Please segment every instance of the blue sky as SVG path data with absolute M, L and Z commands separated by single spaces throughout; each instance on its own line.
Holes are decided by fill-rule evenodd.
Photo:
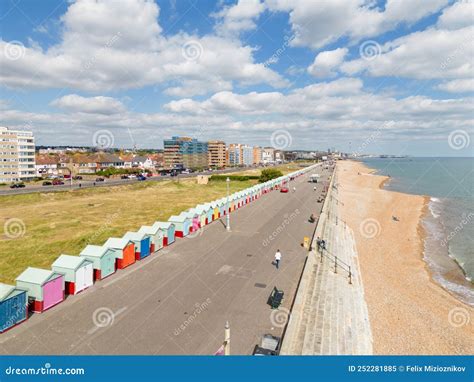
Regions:
M 0 112 L 2 125 L 34 130 L 38 144 L 61 144 L 94 145 L 101 136 L 113 147 L 161 148 L 163 139 L 173 135 L 186 134 L 202 139 L 215 139 L 288 149 L 326 149 L 330 147 L 349 152 L 445 156 L 473 156 L 473 62 L 473 2 L 437 0 L 418 2 L 408 1 L 316 0 L 174 1 L 131 0 L 111 1 L 5 0 L 0 3 Z

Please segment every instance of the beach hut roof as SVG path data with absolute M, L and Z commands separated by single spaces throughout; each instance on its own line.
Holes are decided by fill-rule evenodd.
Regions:
M 177 216 L 175 215 L 171 216 L 169 219 L 170 222 L 177 222 L 181 223 L 188 219 L 187 217 L 181 214 Z
M 88 260 L 82 257 L 78 256 L 74 256 L 63 254 L 61 254 L 55 261 L 52 265 L 53 267 L 57 267 L 76 270 L 85 263 L 89 261 Z
M 8 298 L 17 288 L 14 286 L 1 283 L 0 284 L 0 301 L 2 301 Z
M 130 242 L 131 241 L 125 238 L 110 238 L 105 242 L 104 247 L 118 249 L 124 249 Z
M 142 226 L 138 231 L 138 233 L 149 235 L 155 235 L 159 230 L 160 232 L 161 228 L 157 226 L 153 225 L 154 226 Z
M 189 211 L 184 211 L 180 213 L 181 214 L 177 216 L 183 216 L 187 218 L 191 218 L 191 219 L 197 216 L 198 214 L 196 212 L 192 212 L 188 210 Z
M 148 235 L 143 233 L 137 232 L 133 232 L 129 231 L 122 237 L 133 241 L 138 241 L 143 240 L 144 237 Z
M 37 268 L 29 267 L 15 279 L 19 281 L 42 285 L 46 282 L 60 275 L 54 271 Z
M 204 213 L 202 212 L 207 212 L 210 208 L 210 207 L 203 204 L 199 205 L 198 205 L 193 209 L 191 210 L 195 210 L 198 214 Z
M 93 257 L 97 257 L 99 258 L 103 256 L 109 249 L 103 246 L 93 245 L 87 245 L 79 255 Z
M 161 229 L 166 229 L 166 230 L 174 223 L 169 222 L 165 222 L 157 221 L 151 226 L 154 227 L 159 227 Z

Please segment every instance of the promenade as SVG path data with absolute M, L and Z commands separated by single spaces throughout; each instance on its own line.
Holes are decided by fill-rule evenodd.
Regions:
M 225 219 L 218 221 L 135 264 L 100 282 L 78 295 L 67 298 L 65 302 L 44 313 L 33 315 L 30 320 L 0 336 L 0 354 L 213 354 L 223 343 L 225 321 L 231 322 L 231 354 L 250 354 L 264 333 L 281 337 L 286 321 L 285 313 L 290 308 L 308 251 L 301 246 L 305 236 L 312 237 L 315 225 L 307 221 L 311 212 L 318 216 L 322 205 L 316 202 L 325 184 L 319 182 L 315 192 L 307 174 L 290 182 L 290 193 L 281 193 L 276 189 L 231 214 L 231 232 L 226 232 Z M 275 286 L 286 293 L 280 310 L 272 310 L 267 304 L 268 295 Z M 277 249 L 281 250 L 283 257 L 279 271 L 272 263 Z M 327 180 L 329 174 L 325 174 L 321 180 Z
M 340 218 L 340 202 L 338 198 L 338 174 L 337 166 L 320 218 L 313 243 L 313 250 L 308 257 L 294 303 L 280 354 L 285 355 L 355 355 L 372 354 L 372 337 L 367 308 L 353 232 Z M 317 236 L 326 241 L 326 251 L 318 251 L 316 241 Z

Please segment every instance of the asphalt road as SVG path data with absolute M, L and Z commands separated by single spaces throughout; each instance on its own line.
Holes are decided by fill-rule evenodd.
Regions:
M 0 354 L 213 354 L 223 343 L 225 321 L 231 322 L 231 354 L 250 354 L 264 333 L 281 336 L 286 319 L 286 313 L 291 306 L 307 253 L 302 246 L 303 238 L 313 234 L 316 225 L 308 222 L 310 213 L 318 215 L 323 204 L 316 201 L 330 174 L 320 171 L 324 174 L 315 192 L 306 175 L 291 182 L 290 189 L 296 186 L 296 192 L 282 193 L 274 191 L 230 214 L 232 232 L 226 232 L 224 219 L 210 224 L 193 237 L 179 239 L 172 245 L 96 284 L 79 295 L 68 297 L 66 301 L 42 314 L 35 314 L 27 321 L 0 336 Z M 274 285 L 286 293 L 280 310 L 271 310 L 266 301 Z M 277 248 L 282 252 L 281 266 L 278 271 L 272 263 Z
M 46 192 L 52 192 L 65 191 L 73 189 L 99 187 L 106 187 L 130 184 L 141 182 L 136 179 L 122 179 L 118 178 L 116 179 L 107 179 L 103 182 L 96 182 L 88 180 L 73 180 L 71 185 L 70 179 L 64 179 L 64 185 L 49 186 L 35 185 L 28 185 L 24 188 L 12 189 L 8 187 L 0 188 L 0 195 L 6 195 L 25 194 L 39 192 L 45 193 Z M 248 168 L 232 168 L 228 169 L 187 174 L 181 174 L 175 177 L 167 176 L 156 176 L 147 178 L 146 182 L 153 181 L 161 181 L 188 178 L 193 178 L 199 175 L 215 175 L 225 173 L 241 172 L 246 170 L 261 167 L 252 167 Z M 82 187 L 78 187 L 80 183 Z

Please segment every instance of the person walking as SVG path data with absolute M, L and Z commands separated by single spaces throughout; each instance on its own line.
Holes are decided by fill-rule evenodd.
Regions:
M 281 260 L 281 256 L 282 256 L 280 251 L 278 248 L 277 251 L 275 254 L 275 261 L 276 269 L 279 269 L 279 264 Z

